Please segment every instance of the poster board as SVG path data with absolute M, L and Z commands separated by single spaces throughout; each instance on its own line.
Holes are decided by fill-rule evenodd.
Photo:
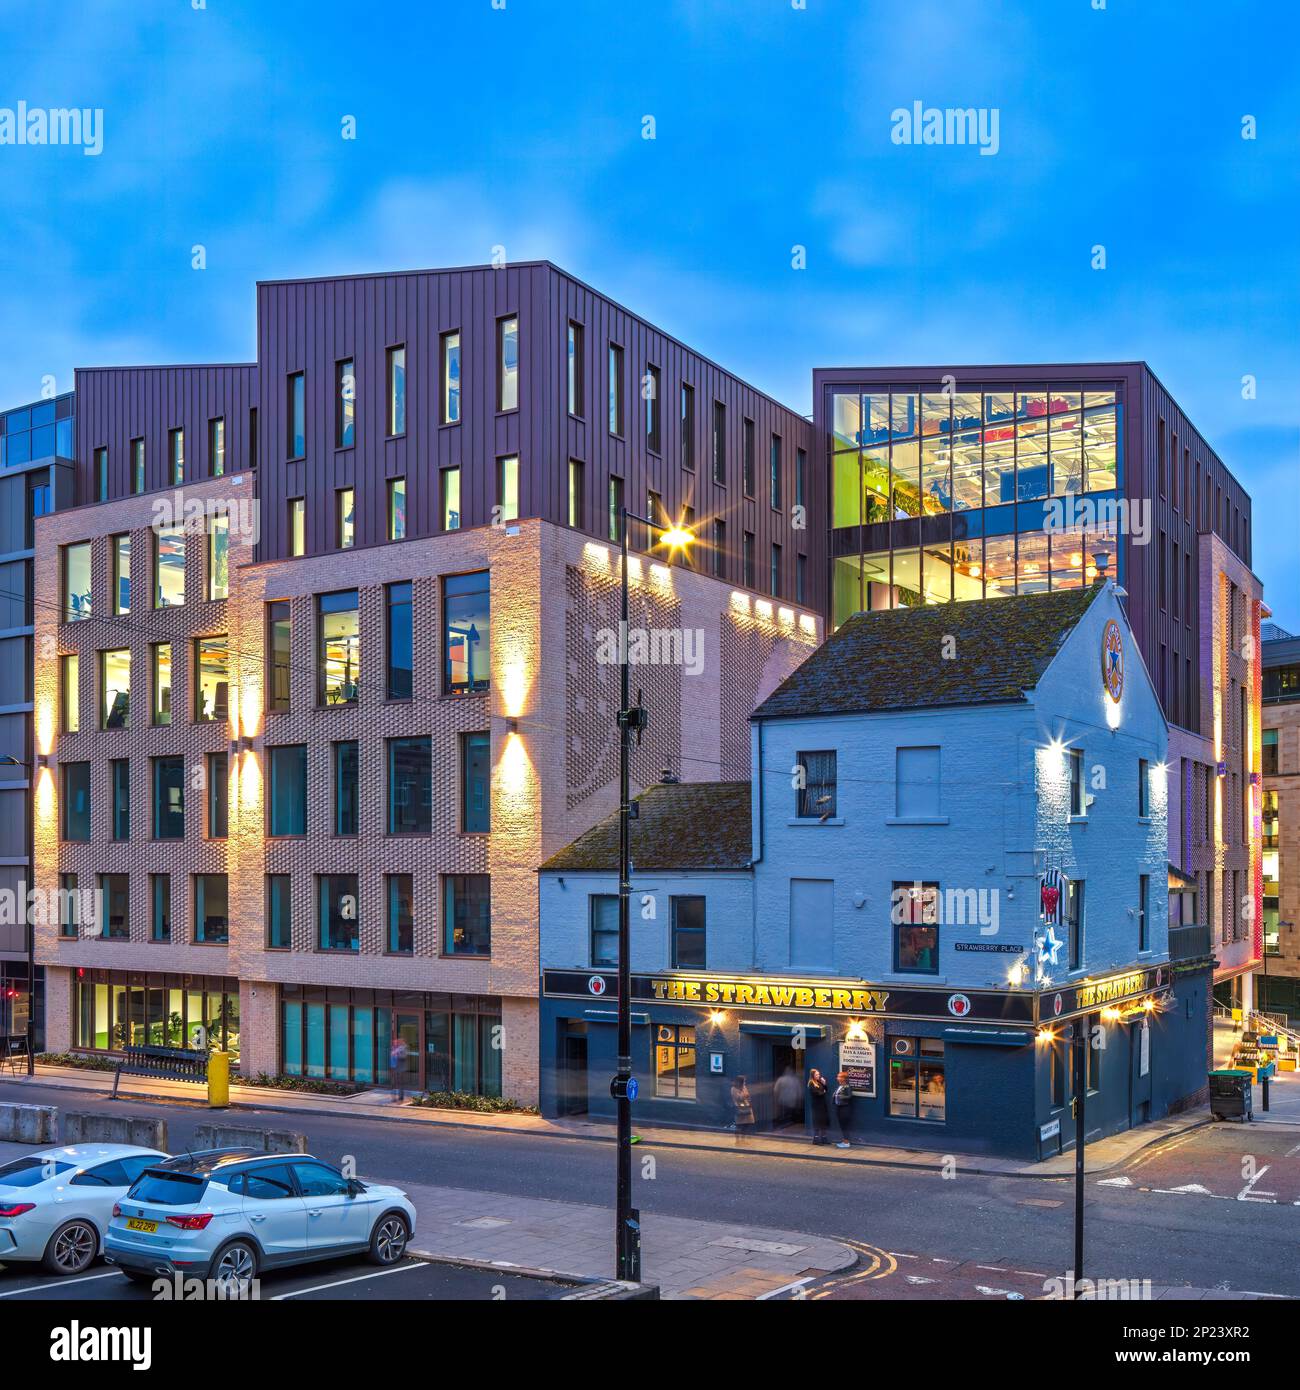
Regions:
M 851 1090 L 855 1096 L 874 1098 L 876 1094 L 876 1044 L 868 1039 L 852 1039 L 842 1041 L 839 1046 L 839 1070 L 848 1073 Z

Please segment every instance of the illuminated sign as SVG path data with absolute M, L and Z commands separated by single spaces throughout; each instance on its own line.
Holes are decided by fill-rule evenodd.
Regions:
M 1103 680 L 1106 691 L 1114 702 L 1118 703 L 1122 695 L 1124 683 L 1124 657 L 1122 633 L 1119 624 L 1112 618 L 1105 625 L 1102 641 L 1102 668 Z
M 651 997 L 658 1002 L 695 1002 L 755 1007 L 791 1008 L 854 1013 L 876 1013 L 884 1011 L 889 995 L 888 991 L 860 988 L 733 980 L 669 979 L 651 979 Z

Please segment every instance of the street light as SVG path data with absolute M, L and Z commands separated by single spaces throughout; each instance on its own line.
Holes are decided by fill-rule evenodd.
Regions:
M 34 925 L 25 892 L 23 910 L 23 919 L 26 926 L 27 979 L 26 1056 L 28 1077 L 34 1077 L 34 1030 L 35 996 Z M 33 783 L 29 789 L 32 793 L 27 810 L 27 825 L 26 844 L 28 863 L 27 873 L 29 880 L 34 870 L 34 822 L 35 808 Z M 0 756 L 0 766 L 13 766 L 26 768 L 31 779 L 35 769 L 32 763 L 7 754 Z M 31 887 L 30 883 L 25 883 L 24 889 Z
M 1074 1058 L 1074 1114 L 1076 1122 L 1075 1151 L 1074 1263 L 1071 1297 L 1077 1300 L 1084 1258 L 1084 1241 L 1083 1220 L 1085 1177 L 1085 1150 L 1086 1048 L 1089 1044 L 1085 1015 L 1075 1021 L 1073 1044 Z
M 629 588 L 628 523 L 639 522 L 650 528 L 653 544 L 667 545 L 671 554 L 688 549 L 695 536 L 679 524 L 663 528 L 652 519 L 632 513 L 624 506 L 620 508 L 620 627 L 619 632 L 620 706 L 616 721 L 619 733 L 619 893 L 617 979 L 617 1073 L 610 1086 L 617 1110 L 616 1247 L 616 1277 L 639 1284 L 641 1275 L 640 1232 L 639 1214 L 632 1206 L 631 1183 L 632 1158 L 631 1103 L 637 1093 L 631 1063 L 630 878 L 630 743 L 634 732 L 639 742 L 647 723 L 647 710 L 639 704 L 631 706 L 628 656 Z

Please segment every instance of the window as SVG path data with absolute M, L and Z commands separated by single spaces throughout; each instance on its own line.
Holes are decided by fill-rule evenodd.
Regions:
M 660 369 L 656 366 L 647 364 L 643 387 L 645 414 L 645 431 L 647 448 L 652 452 L 659 453 L 661 446 L 660 375 Z
M 360 674 L 359 657 L 360 653 L 358 595 L 356 590 L 319 595 L 317 599 L 317 627 L 318 701 L 322 706 L 356 702 Z
M 95 474 L 96 496 L 97 500 L 102 501 L 108 500 L 109 494 L 109 461 L 107 448 L 100 447 L 95 450 Z
M 129 727 L 130 670 L 131 656 L 129 649 L 100 652 L 101 684 L 101 729 L 123 729 Z
M 444 468 L 441 473 L 442 515 L 443 529 L 448 531 L 461 529 L 460 467 Z
M 142 437 L 130 440 L 131 490 L 133 494 L 139 494 L 145 492 L 145 442 Z
M 725 445 L 726 423 L 726 408 L 722 403 L 715 401 L 713 405 L 711 446 L 712 476 L 715 483 L 726 486 L 726 449 Z
M 688 471 L 695 471 L 695 391 L 690 385 L 682 382 L 680 390 L 680 439 L 682 467 Z
M 291 931 L 291 877 L 286 874 L 266 875 L 266 945 L 268 949 L 290 949 L 292 944 Z
M 1139 935 L 1138 948 L 1142 953 L 1150 950 L 1150 925 L 1149 918 L 1150 896 L 1150 877 L 1144 874 L 1139 876 L 1139 890 L 1138 915 Z
M 943 1123 L 946 1113 L 946 1082 L 944 1064 L 944 1041 L 933 1038 L 894 1038 L 889 1038 L 889 1114 L 894 1117 Z
M 940 814 L 940 750 L 938 746 L 901 747 L 896 750 L 896 799 L 895 816 L 900 819 L 937 818 Z
M 567 359 L 568 411 L 571 416 L 580 417 L 585 416 L 585 387 L 584 330 L 583 325 L 569 321 L 567 335 Z
M 746 497 L 753 497 L 755 492 L 755 426 L 753 420 L 746 418 L 743 422 L 742 445 L 742 480 L 743 492 Z
M 106 939 L 129 940 L 129 880 L 126 874 L 99 874 L 101 908 L 101 936 Z
M 91 543 L 83 542 L 63 547 L 62 554 L 63 621 L 72 622 L 90 618 L 92 614 L 91 557 Z
M 356 381 L 354 360 L 350 358 L 337 361 L 335 375 L 336 381 L 335 448 L 352 448 L 355 444 L 356 416 Z
M 319 875 L 318 882 L 318 948 L 323 951 L 359 951 L 359 907 L 357 881 L 355 874 Z
M 176 428 L 169 431 L 169 479 L 172 484 L 177 485 L 183 483 L 184 473 L 184 428 Z
M 209 477 L 223 476 L 225 472 L 225 417 L 215 417 L 208 421 L 208 444 L 207 473 Z
M 432 830 L 432 750 L 430 737 L 388 739 L 388 833 L 394 835 L 430 834 Z
M 769 585 L 769 592 L 774 596 L 778 596 L 781 591 L 781 545 L 773 543 L 770 548 Z
M 672 909 L 672 965 L 674 969 L 704 969 L 706 965 L 706 899 L 702 896 L 675 896 L 671 899 Z
M 386 354 L 387 411 L 386 429 L 389 437 L 400 436 L 406 433 L 406 357 L 405 344 L 388 347 Z
M 183 523 L 175 526 L 160 528 L 154 534 L 154 584 L 153 607 L 159 609 L 185 605 L 185 529 Z
M 114 536 L 110 541 L 112 562 L 112 612 L 116 615 L 125 615 L 130 613 L 130 574 L 131 538 L 129 534 Z
M 807 460 L 806 451 L 801 448 L 796 451 L 795 486 L 795 496 L 794 500 L 796 506 L 804 506 L 806 501 L 806 468 Z
M 225 600 L 228 596 L 229 528 L 229 514 L 215 515 L 210 519 L 207 540 L 207 559 L 208 601 Z
M 660 536 L 656 534 L 655 527 L 662 529 L 661 523 L 665 514 L 660 495 L 652 489 L 648 489 L 646 499 L 646 517 L 653 524 L 648 537 L 652 546 L 659 544 Z
M 111 816 L 111 839 L 124 841 L 130 839 L 130 800 L 129 763 L 127 759 L 110 760 Z
M 225 751 L 206 755 L 207 801 L 207 837 L 211 839 L 226 839 L 228 835 L 229 784 L 230 776 L 228 755 Z
M 691 1101 L 696 1100 L 696 1034 L 694 1024 L 656 1024 L 655 1081 L 655 1097 Z
M 290 498 L 287 504 L 287 531 L 290 556 L 297 557 L 305 555 L 305 498 Z
M 497 458 L 497 480 L 498 520 L 503 523 L 515 520 L 519 517 L 519 462 L 516 454 Z
M 491 771 L 490 736 L 487 732 L 461 734 L 461 830 L 466 833 L 486 833 L 490 831 L 490 793 Z
M 258 410 L 255 406 L 249 409 L 248 458 L 250 469 L 256 469 L 258 462 Z
M 197 943 L 216 944 L 226 944 L 229 938 L 228 899 L 227 875 L 217 874 L 199 874 L 194 876 L 194 939 Z
M 1145 819 L 1150 816 L 1149 793 L 1150 773 L 1148 761 L 1144 759 L 1138 759 L 1138 816 Z
M 622 478 L 611 476 L 608 485 L 608 537 L 611 542 L 620 543 L 622 538 L 624 498 L 624 486 Z
M 268 769 L 268 835 L 273 836 L 301 836 L 306 834 L 308 761 L 306 744 L 268 747 L 266 754 Z
M 335 543 L 337 549 L 349 549 L 355 545 L 355 490 L 349 487 L 336 490 L 335 525 Z
M 1279 750 L 1279 732 L 1278 728 L 1262 729 L 1261 766 L 1264 776 L 1277 775 L 1279 770 L 1278 754 Z
M 722 519 L 715 519 L 713 523 L 712 548 L 713 573 L 715 577 L 726 579 L 726 524 Z
M 69 733 L 79 732 L 79 657 L 76 653 L 60 656 L 60 727 L 62 732 Z
M 891 912 L 894 930 L 894 969 L 899 972 L 937 974 L 939 967 L 939 917 L 938 910 L 939 886 L 937 882 L 906 882 L 894 881 L 891 899 Z
M 782 503 L 781 451 L 782 443 L 780 435 L 772 434 L 770 445 L 770 498 L 771 506 L 775 509 L 781 509 Z
M 443 876 L 444 924 L 444 953 L 450 955 L 490 955 L 490 879 L 488 875 L 462 874 Z
M 408 955 L 413 954 L 413 879 L 411 874 L 396 874 L 387 876 L 387 930 L 386 949 L 389 953 Z
M 581 461 L 570 459 L 568 467 L 568 522 L 572 528 L 582 529 L 585 525 L 584 488 L 584 467 Z
M 499 411 L 515 411 L 518 407 L 519 367 L 518 357 L 519 339 L 519 324 L 516 315 L 498 320 L 498 402 L 497 407 Z
M 222 636 L 198 639 L 195 645 L 195 697 L 195 719 L 199 722 L 224 721 L 229 717 L 229 658 L 228 637 Z
M 359 831 L 359 744 L 350 740 L 333 744 L 334 794 L 334 833 L 339 836 L 355 836 Z
M 179 755 L 152 759 L 153 789 L 153 838 L 161 840 L 179 840 L 184 838 L 184 760 Z
M 802 772 L 801 787 L 797 792 L 796 817 L 800 819 L 815 819 L 824 821 L 836 816 L 837 798 L 837 753 L 832 750 L 801 752 L 797 753 L 797 767 Z
M 62 816 L 61 839 L 75 841 L 89 841 L 91 837 L 90 792 L 90 764 L 86 762 L 69 762 L 60 765 Z
M 59 936 L 65 938 L 78 938 L 81 921 L 80 900 L 77 874 L 64 872 L 59 874 L 59 895 L 58 912 Z
M 745 531 L 743 535 L 743 581 L 745 586 L 752 589 L 756 587 L 756 573 L 755 538 L 753 532 Z
M 406 485 L 404 477 L 388 480 L 388 539 L 392 541 L 403 540 L 406 536 L 407 515 L 406 508 Z
M 590 894 L 589 899 L 590 946 L 590 963 L 593 968 L 616 966 L 618 957 L 618 933 L 619 899 L 617 895 L 605 894 Z
M 619 345 L 610 343 L 608 355 L 608 429 L 611 434 L 622 437 L 625 427 L 624 388 L 623 378 L 624 358 L 623 348 Z
M 1067 881 L 1065 911 L 1065 918 L 1067 929 L 1067 952 L 1070 971 L 1082 968 L 1084 949 L 1084 884 L 1082 880 L 1071 879 Z
M 797 603 L 803 604 L 807 602 L 806 568 L 807 556 L 799 553 L 796 557 L 796 586 L 795 599 Z
M 455 693 L 486 690 L 489 685 L 490 641 L 490 611 L 489 572 L 480 571 L 463 575 L 449 576 L 443 579 L 444 651 L 444 692 Z
M 279 600 L 266 604 L 267 635 L 266 640 L 269 658 L 266 683 L 266 707 L 268 711 L 286 711 L 290 706 L 291 642 L 292 638 L 291 607 L 288 600 Z
M 286 429 L 286 454 L 289 459 L 305 458 L 305 374 L 300 371 L 287 375 Z
M 442 423 L 447 424 L 459 423 L 461 408 L 461 358 L 460 335 L 457 331 L 442 334 L 441 345 L 442 381 Z
M 1070 794 L 1070 816 L 1083 816 L 1086 812 L 1086 798 L 1083 785 L 1083 754 L 1081 749 L 1067 749 L 1069 764 Z
M 151 874 L 150 879 L 150 940 L 156 943 L 165 943 L 171 940 L 170 902 L 170 876 L 166 874 Z
M 386 645 L 387 649 L 386 680 L 386 695 L 387 699 L 408 700 L 412 697 L 413 672 L 413 641 L 412 586 L 410 580 L 386 585 Z

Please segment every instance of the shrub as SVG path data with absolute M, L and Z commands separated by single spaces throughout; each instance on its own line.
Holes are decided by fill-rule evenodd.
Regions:
M 37 1055 L 35 1060 L 41 1064 L 100 1071 L 114 1071 L 117 1066 L 117 1061 L 111 1057 L 73 1053 L 42 1053 Z
M 305 1077 L 260 1073 L 255 1077 L 238 1077 L 235 1082 L 241 1086 L 273 1088 L 304 1093 L 343 1096 L 353 1095 L 367 1088 L 356 1084 L 322 1078 Z
M 482 1113 L 500 1113 L 539 1114 L 538 1108 L 520 1104 L 507 1098 L 484 1096 L 455 1091 L 435 1091 L 412 1096 L 412 1104 L 423 1107 L 474 1111 Z

